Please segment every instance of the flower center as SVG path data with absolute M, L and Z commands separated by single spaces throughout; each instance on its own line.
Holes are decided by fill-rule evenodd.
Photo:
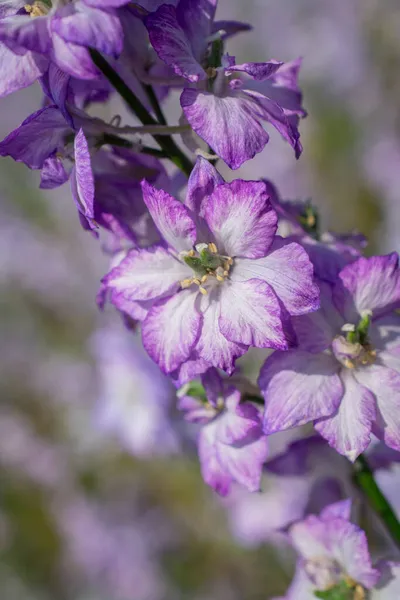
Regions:
M 49 12 L 51 8 L 51 3 L 47 2 L 43 0 L 37 0 L 32 4 L 26 4 L 24 7 L 25 11 L 29 14 L 31 18 L 46 16 Z
M 351 324 L 345 324 L 342 328 L 344 335 L 339 335 L 334 338 L 332 345 L 332 349 L 335 356 L 346 368 L 352 369 L 373 364 L 376 359 L 376 352 L 371 345 L 368 334 L 372 313 L 369 311 L 364 311 L 357 325 Z
M 316 598 L 320 598 L 326 600 L 366 600 L 365 589 L 345 573 L 337 561 L 327 557 L 319 557 L 309 560 L 305 564 L 305 570 L 309 578 L 318 590 L 314 594 Z
M 195 275 L 180 282 L 182 289 L 187 288 L 194 284 L 198 286 L 200 292 L 205 296 L 208 292 L 204 284 L 216 281 L 222 283 L 228 278 L 230 270 L 233 264 L 233 258 L 218 254 L 218 249 L 214 243 L 204 244 L 206 243 L 196 244 L 195 249 L 182 254 L 183 261 L 194 271 Z

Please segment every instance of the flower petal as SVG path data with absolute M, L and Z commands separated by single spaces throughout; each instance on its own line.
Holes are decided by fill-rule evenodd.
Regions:
M 196 350 L 200 357 L 210 364 L 225 371 L 229 374 L 233 372 L 236 358 L 240 357 L 247 351 L 248 347 L 243 344 L 230 341 L 223 335 L 219 326 L 220 310 L 220 291 L 218 288 L 211 292 L 208 296 L 201 298 L 201 302 L 200 307 L 203 314 L 203 327 L 196 346 Z
M 19 55 L 21 48 L 44 54 L 50 50 L 51 44 L 51 39 L 49 29 L 49 19 L 46 17 L 31 18 L 27 13 L 26 16 L 20 15 L 10 16 L 0 20 L 0 40 L 12 50 L 15 49 Z
M 71 175 L 71 185 L 73 196 L 79 211 L 90 221 L 94 219 L 94 179 L 89 148 L 88 143 L 82 129 L 81 128 L 75 137 L 74 144 L 74 153 L 75 163 L 73 171 Z
M 376 422 L 374 426 L 374 433 L 390 447 L 400 451 L 400 373 L 394 370 L 378 364 L 374 364 L 364 368 L 355 370 L 355 377 L 359 383 L 367 388 L 375 395 L 377 403 L 377 411 Z
M 53 189 L 62 185 L 68 180 L 69 176 L 64 167 L 62 160 L 55 156 L 47 158 L 43 165 L 41 173 L 41 178 L 40 189 Z
M 185 290 L 166 300 L 162 301 L 153 307 L 142 324 L 142 334 L 144 347 L 151 357 L 166 374 L 174 371 L 188 358 L 196 343 L 200 330 L 202 318 L 195 305 L 198 293 Z
M 165 63 L 173 68 L 176 74 L 184 77 L 192 82 L 196 82 L 202 79 L 206 79 L 206 74 L 204 70 L 193 53 L 190 41 L 181 26 L 178 22 L 176 9 L 171 5 L 164 4 L 158 8 L 158 10 L 150 14 L 145 18 L 145 22 L 151 43 L 157 54 Z
M 266 360 L 261 370 L 258 383 L 265 399 L 264 428 L 265 433 L 269 434 L 303 424 L 334 413 L 338 406 L 343 394 L 343 386 L 338 373 L 339 365 L 332 356 L 325 354 L 311 354 L 298 350 L 282 353 L 276 352 Z
M 183 204 L 164 191 L 157 189 L 143 179 L 142 183 L 143 199 L 153 219 L 158 230 L 168 245 L 178 251 L 187 251 L 191 249 L 196 240 L 196 230 L 194 222 L 189 215 L 188 210 Z
M 218 419 L 218 426 L 217 437 L 218 441 L 224 444 L 240 446 L 246 445 L 263 437 L 263 433 L 261 425 L 261 416 L 258 410 L 254 406 L 249 403 L 243 403 L 240 407 L 244 406 L 249 410 L 247 415 L 246 411 L 239 410 L 239 406 L 241 398 L 241 394 L 237 389 L 233 388 L 225 401 L 236 404 L 236 410 L 225 410 Z
M 343 268 L 339 276 L 340 282 L 336 284 L 333 294 L 334 301 L 338 309 L 348 322 L 356 323 L 362 311 L 369 310 L 373 312 L 374 318 L 400 307 L 400 274 L 398 254 L 394 252 L 384 256 L 376 256 L 368 258 L 362 257 Z
M 46 59 L 30 52 L 20 55 L 13 52 L 4 44 L 0 43 L 0 70 L 1 74 L 0 83 L 0 97 L 2 97 L 29 86 L 37 80 L 42 75 L 46 68 Z
M 344 394 L 336 413 L 329 417 L 318 421 L 315 425 L 316 430 L 341 454 L 353 461 L 367 448 L 370 442 L 371 430 L 376 414 L 374 395 L 365 387 L 359 384 L 354 377 L 346 368 L 341 371 L 341 377 L 344 388 Z
M 259 279 L 251 279 L 245 282 L 225 283 L 222 287 L 220 297 L 220 310 L 219 327 L 221 332 L 228 340 L 249 346 L 272 348 L 282 350 L 287 350 L 292 340 L 288 339 L 283 323 L 283 314 L 278 300 L 273 290 L 266 282 Z
M 126 299 L 141 301 L 155 299 L 167 294 L 171 294 L 179 290 L 179 281 L 187 277 L 190 270 L 186 265 L 177 260 L 162 246 L 157 245 L 144 249 L 132 249 L 119 265 L 112 269 L 109 274 L 104 277 L 103 282 L 106 286 Z
M 181 95 L 181 106 L 186 117 L 193 130 L 226 162 L 231 169 L 237 169 L 246 161 L 250 159 L 263 150 L 269 139 L 260 122 L 260 118 L 253 101 L 246 97 L 232 95 L 221 97 L 199 90 L 186 88 Z
M 298 315 L 319 309 L 319 288 L 313 281 L 313 267 L 304 249 L 298 244 L 284 240 L 277 236 L 272 245 L 271 250 L 267 256 L 255 260 L 245 259 L 239 259 L 235 261 L 231 277 L 232 281 L 245 281 L 249 279 L 256 278 L 266 281 L 273 289 L 286 308 L 290 315 Z
M 371 592 L 371 600 L 392 600 L 395 598 L 400 598 L 400 563 L 392 562 L 388 562 L 383 565 L 380 565 L 382 570 L 381 578 L 376 587 Z
M 53 45 L 50 59 L 54 60 L 60 69 L 79 79 L 88 80 L 99 78 L 100 73 L 94 64 L 90 56 L 88 49 L 82 46 L 65 41 L 62 37 L 53 31 L 52 40 Z
M 323 509 L 319 518 L 328 520 L 332 518 L 339 517 L 346 520 L 350 520 L 352 504 L 352 499 L 344 499 L 346 500 L 341 500 L 327 506 Z
M 229 492 L 232 480 L 230 476 L 222 466 L 219 461 L 217 454 L 216 431 L 217 430 L 216 421 L 214 421 L 203 427 L 199 434 L 198 443 L 198 450 L 202 476 L 205 482 L 215 490 L 220 496 L 226 496 Z
M 288 590 L 286 596 L 281 600 L 315 600 L 316 597 L 314 593 L 316 591 L 315 587 L 312 583 L 304 569 L 303 565 L 300 560 L 297 565 L 295 574 L 292 582 Z
M 189 177 L 188 186 L 185 204 L 190 210 L 202 217 L 205 217 L 205 200 L 211 195 L 215 188 L 217 186 L 225 182 L 220 174 L 216 169 L 209 161 L 202 157 L 198 156 L 194 167 Z
M 221 443 L 217 443 L 217 456 L 220 464 L 230 475 L 232 479 L 236 481 L 252 492 L 259 491 L 263 465 L 267 458 L 268 454 L 268 441 L 266 436 L 262 436 L 248 444 L 229 445 Z
M 264 63 L 259 63 L 251 62 L 233 66 L 226 71 L 231 72 L 244 72 L 255 80 L 262 81 L 269 78 L 276 73 L 276 72 L 284 63 L 272 60 Z
M 217 0 L 180 0 L 177 5 L 176 13 L 179 24 L 185 32 L 189 41 L 195 57 L 201 63 L 204 58 L 204 54 L 208 43 L 208 39 L 212 32 L 212 27 L 217 5 Z
M 205 216 L 210 229 L 214 235 L 218 250 L 232 257 L 260 258 L 265 256 L 274 238 L 277 228 L 277 215 L 269 202 L 265 183 L 261 181 L 246 181 L 238 179 L 229 183 L 225 183 L 217 186 L 205 202 Z

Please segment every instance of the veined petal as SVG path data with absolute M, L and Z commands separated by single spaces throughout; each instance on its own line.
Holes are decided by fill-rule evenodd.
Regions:
M 263 464 L 266 460 L 268 455 L 268 441 L 266 436 L 261 436 L 250 443 L 230 445 L 218 443 L 216 449 L 219 462 L 227 473 L 236 481 L 252 492 L 259 491 Z
M 210 229 L 214 235 L 218 249 L 227 255 L 233 257 L 259 258 L 265 256 L 273 241 L 277 228 L 277 215 L 269 201 L 265 183 L 261 181 L 246 181 L 238 179 L 231 182 L 218 185 L 205 202 L 205 217 Z
M 355 377 L 359 383 L 369 389 L 375 396 L 377 403 L 377 414 L 373 432 L 390 447 L 400 451 L 400 373 L 392 369 L 378 364 L 374 364 L 364 368 L 357 369 L 354 374 Z
M 52 20 L 52 30 L 60 36 L 66 41 L 82 46 L 95 48 L 101 52 L 117 57 L 122 52 L 123 42 L 123 34 L 121 24 L 117 14 L 110 11 L 105 11 L 87 5 L 83 2 L 78 1 L 73 4 L 69 4 L 57 11 L 56 15 Z
M 245 63 L 239 65 L 235 65 L 228 69 L 228 72 L 244 72 L 254 79 L 260 81 L 262 81 L 269 78 L 276 73 L 276 72 L 284 63 L 273 60 L 263 63 L 257 63 L 253 62 Z
M 196 350 L 200 357 L 210 364 L 225 371 L 229 374 L 233 372 L 236 358 L 240 357 L 248 350 L 248 346 L 243 344 L 230 341 L 223 335 L 219 326 L 220 310 L 220 300 L 221 290 L 217 288 L 211 292 L 208 296 L 201 298 L 201 302 L 200 306 L 203 314 L 203 327 L 196 346 Z
M 103 279 L 103 283 L 109 288 L 120 294 L 125 298 L 139 301 L 155 299 L 166 294 L 171 294 L 178 291 L 180 281 L 188 276 L 190 270 L 187 266 L 176 259 L 162 246 L 156 245 L 149 248 L 131 250 L 118 266 L 112 269 L 108 275 Z
M 180 0 L 177 5 L 176 11 L 177 19 L 180 25 L 185 32 L 191 46 L 194 55 L 200 63 L 204 57 L 208 42 L 207 38 L 211 35 L 217 4 L 217 0 Z
M 292 582 L 289 588 L 285 597 L 281 599 L 278 598 L 277 600 L 315 600 L 315 596 L 314 592 L 316 591 L 315 587 L 312 583 L 304 569 L 302 561 L 299 561 L 297 565 L 295 574 Z
M 252 405 L 245 403 L 241 405 L 250 408 L 247 415 L 245 411 L 238 410 L 241 398 L 241 392 L 233 387 L 225 401 L 235 403 L 237 409 L 229 410 L 226 409 L 218 418 L 218 424 L 217 437 L 218 441 L 224 444 L 241 446 L 259 439 L 263 434 L 261 424 L 261 417 L 259 411 Z
M 41 178 L 40 189 L 53 189 L 62 185 L 68 180 L 69 176 L 64 167 L 62 160 L 55 156 L 47 158 L 43 165 L 41 172 Z
M 53 105 L 39 110 L 31 115 L 16 129 L 7 136 L 0 144 L 0 156 L 10 156 L 18 162 L 23 162 L 32 169 L 38 169 L 42 168 L 46 159 L 53 155 L 64 147 L 64 138 L 67 133 L 71 131 L 59 109 Z
M 142 183 L 143 199 L 153 219 L 158 230 L 168 245 L 178 251 L 187 251 L 191 249 L 196 240 L 196 230 L 195 225 L 189 214 L 188 209 L 180 202 L 171 196 L 165 191 L 157 189 L 143 179 Z
M 325 507 L 320 514 L 320 518 L 324 520 L 329 520 L 333 518 L 339 517 L 348 521 L 349 521 L 351 516 L 352 500 L 350 499 L 345 499 L 333 503 Z
M 216 435 L 217 425 L 215 420 L 203 427 L 199 434 L 198 445 L 198 450 L 202 476 L 205 482 L 215 490 L 220 496 L 226 496 L 229 492 L 232 480 L 230 476 L 222 466 L 217 455 L 217 448 Z
M 181 106 L 186 117 L 193 130 L 226 162 L 231 169 L 237 169 L 246 161 L 250 159 L 263 150 L 269 139 L 260 122 L 260 118 L 252 100 L 245 97 L 232 95 L 221 97 L 199 90 L 186 88 L 181 95 Z
M 8 46 L 12 50 L 15 48 L 18 53 L 19 49 L 24 48 L 31 51 L 46 54 L 49 50 L 51 46 L 51 39 L 49 31 L 49 21 L 48 17 L 38 17 L 33 19 L 29 16 L 17 15 L 15 16 L 10 16 L 0 20 L 0 40 Z
M 310 560 L 317 558 L 330 557 L 329 537 L 326 522 L 313 514 L 303 520 L 296 523 L 290 527 L 289 534 L 291 542 L 296 550 L 303 559 Z
M 274 290 L 277 296 L 282 302 L 290 315 L 298 315 L 319 309 L 319 288 L 313 281 L 313 267 L 304 249 L 298 244 L 276 237 L 272 245 L 271 250 L 267 256 L 255 260 L 245 259 L 236 259 L 231 277 L 232 281 L 245 281 L 256 278 L 266 281 Z
M 145 18 L 145 22 L 151 43 L 157 54 L 165 63 L 173 68 L 176 74 L 184 77 L 192 82 L 196 82 L 200 79 L 206 79 L 206 74 L 204 70 L 193 53 L 190 41 L 178 21 L 175 7 L 164 4 L 158 8 L 158 10 L 150 14 Z
M 281 353 L 276 352 L 266 360 L 261 370 L 258 383 L 265 399 L 264 430 L 267 435 L 278 431 L 301 425 L 322 417 L 332 415 L 338 407 L 343 394 L 343 386 L 338 374 L 339 364 L 332 356 L 325 354 L 312 354 L 298 350 Z
M 343 369 L 340 374 L 344 388 L 344 394 L 336 413 L 329 417 L 319 420 L 315 424 L 316 430 L 341 454 L 353 461 L 369 446 L 372 426 L 376 416 L 375 399 L 372 393 L 365 387 L 359 384 L 349 370 Z
M 71 178 L 71 186 L 73 195 L 79 211 L 89 220 L 94 219 L 94 179 L 89 148 L 88 143 L 82 129 L 81 128 L 75 137 L 74 144 L 74 150 L 75 164 Z
M 222 287 L 220 297 L 220 308 L 219 327 L 222 334 L 231 341 L 249 346 L 264 347 L 285 350 L 289 348 L 290 340 L 286 335 L 283 324 L 283 314 L 279 303 L 273 290 L 266 282 L 259 279 L 251 279 L 247 281 L 231 283 L 226 281 Z
M 170 374 L 173 380 L 180 385 L 182 385 L 197 378 L 208 370 L 212 366 L 203 359 L 194 351 L 186 361 L 174 372 Z
M 46 68 L 47 62 L 45 58 L 38 55 L 28 52 L 22 55 L 13 53 L 6 45 L 0 43 L 0 70 L 1 74 L 0 83 L 0 97 L 2 97 L 29 86 L 37 80 L 42 75 Z
M 360 314 L 366 310 L 372 311 L 374 318 L 400 307 L 400 274 L 398 254 L 394 252 L 384 256 L 376 256 L 368 258 L 362 257 L 343 268 L 339 275 L 339 280 L 334 289 L 333 295 L 334 301 L 338 309 L 348 322 L 352 323 L 357 322 Z
M 66 42 L 62 37 L 53 31 L 52 40 L 53 45 L 50 59 L 54 60 L 60 69 L 79 79 L 90 80 L 95 79 L 100 77 L 100 73 L 94 64 L 90 56 L 88 49 L 84 47 L 70 42 Z
M 185 205 L 192 211 L 202 217 L 205 217 L 205 200 L 211 195 L 217 185 L 224 183 L 224 179 L 213 165 L 207 160 L 201 156 L 198 156 L 193 169 L 189 177 Z
M 143 323 L 142 328 L 143 343 L 146 350 L 151 357 L 165 373 L 170 373 L 176 370 L 188 358 L 196 343 L 201 327 L 202 318 L 195 305 L 198 293 L 190 290 L 183 290 L 170 298 L 159 303 L 152 308 Z

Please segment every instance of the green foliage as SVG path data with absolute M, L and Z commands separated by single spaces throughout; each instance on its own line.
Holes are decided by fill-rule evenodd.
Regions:
M 315 597 L 324 600 L 354 600 L 354 589 L 347 584 L 347 583 L 343 581 L 326 591 L 320 591 L 314 592 Z

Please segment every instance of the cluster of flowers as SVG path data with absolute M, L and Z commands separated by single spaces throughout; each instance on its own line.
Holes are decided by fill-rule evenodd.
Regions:
M 30 5 L 18 0 L 8 0 L 0 6 L 1 96 L 40 81 L 44 94 L 43 106 L 0 142 L 0 153 L 41 171 L 41 188 L 50 189 L 69 181 L 82 226 L 96 234 L 100 227 L 110 234 L 106 249 L 112 256 L 112 268 L 102 281 L 98 303 L 112 302 L 130 325 L 140 323 L 144 349 L 179 389 L 179 406 L 189 420 L 201 423 L 198 446 L 203 479 L 223 496 L 236 481 L 251 491 L 259 490 L 270 434 L 313 422 L 318 433 L 339 453 L 353 461 L 369 446 L 372 433 L 394 450 L 400 450 L 400 316 L 400 273 L 397 253 L 367 258 L 361 255 L 366 240 L 358 234 L 343 236 L 320 232 L 318 215 L 310 202 L 282 201 L 270 181 L 224 180 L 213 164 L 218 157 L 234 170 L 261 151 L 269 140 L 263 124 L 272 124 L 300 157 L 299 118 L 306 116 L 297 82 L 300 62 L 239 63 L 223 50 L 226 39 L 250 27 L 234 21 L 215 21 L 216 0 L 180 0 L 168 3 L 145 0 L 135 4 L 122 0 L 36 0 Z M 293 527 L 290 534 L 303 559 L 288 598 L 312 597 L 360 600 L 386 575 L 370 566 L 363 533 L 349 522 L 349 505 L 341 503 Z M 93 102 L 106 102 L 115 86 L 146 126 L 121 128 L 119 117 L 108 123 L 86 112 Z M 261 370 L 256 391 L 240 374 L 234 362 L 252 347 L 272 350 Z M 159 104 L 171 88 L 182 88 L 180 126 L 168 127 Z M 161 160 L 169 158 L 189 175 L 184 202 L 170 194 L 179 191 L 176 178 L 169 176 Z M 170 135 L 176 132 L 197 156 L 193 169 Z M 146 146 L 137 135 L 153 134 L 162 150 Z M 377 591 L 370 598 L 390 598 Z M 386 567 L 398 575 L 398 565 Z M 135 134 L 133 142 L 122 136 Z

